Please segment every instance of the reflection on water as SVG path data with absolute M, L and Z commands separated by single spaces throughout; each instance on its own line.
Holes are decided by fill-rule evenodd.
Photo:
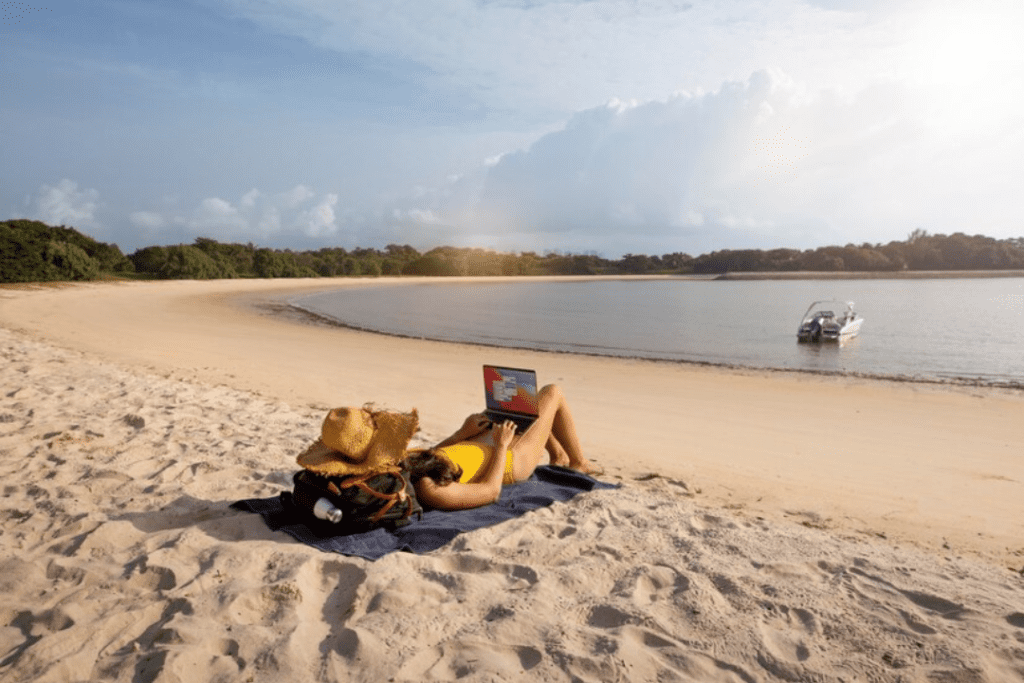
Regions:
M 296 305 L 356 327 L 409 336 L 537 349 L 773 368 L 926 378 L 966 378 L 999 383 L 1024 383 L 1024 278 L 924 280 L 718 281 L 670 280 L 420 284 L 337 290 L 296 299 Z M 798 344 L 795 334 L 802 315 L 811 301 L 831 298 L 854 301 L 865 321 L 859 336 L 842 344 Z
M 852 339 L 846 339 L 837 343 L 820 344 L 816 343 L 797 343 L 797 351 L 799 362 L 795 366 L 806 369 L 831 372 L 842 370 L 842 361 L 852 361 L 851 355 L 856 354 L 859 336 Z

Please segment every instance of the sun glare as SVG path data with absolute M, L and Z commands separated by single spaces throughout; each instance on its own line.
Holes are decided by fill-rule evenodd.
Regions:
M 909 54 L 910 76 L 928 92 L 931 103 L 931 117 L 939 127 L 954 129 L 968 128 L 996 123 L 1016 114 L 1024 104 L 1024 52 L 1020 48 L 1020 33 L 1024 28 L 1024 4 L 1016 0 L 1012 2 L 981 2 L 946 5 L 923 16 L 917 23 L 912 33 Z

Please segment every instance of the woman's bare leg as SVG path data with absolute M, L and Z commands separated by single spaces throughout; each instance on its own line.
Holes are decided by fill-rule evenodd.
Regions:
M 538 407 L 539 417 L 528 430 L 513 442 L 515 457 L 513 473 L 516 480 L 520 481 L 529 477 L 540 462 L 547 451 L 548 442 L 553 437 L 558 446 L 559 451 L 565 455 L 568 460 L 568 466 L 584 473 L 595 473 L 600 471 L 583 454 L 572 415 L 565 398 L 559 387 L 555 385 L 545 385 L 538 394 Z
M 553 434 L 549 434 L 545 447 L 550 457 L 550 464 L 567 467 L 570 462 L 569 456 Z

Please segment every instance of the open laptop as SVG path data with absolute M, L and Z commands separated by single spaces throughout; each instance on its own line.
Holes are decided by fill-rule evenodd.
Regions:
M 483 365 L 486 406 L 485 414 L 492 423 L 510 420 L 515 423 L 517 434 L 524 431 L 538 418 L 538 395 L 536 374 L 533 370 L 510 368 L 488 365 Z

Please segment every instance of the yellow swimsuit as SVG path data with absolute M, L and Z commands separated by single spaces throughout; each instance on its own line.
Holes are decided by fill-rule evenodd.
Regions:
M 474 442 L 461 442 L 436 450 L 449 458 L 452 462 L 461 467 L 463 471 L 459 483 L 467 483 L 474 477 L 493 452 L 493 446 Z M 503 480 L 503 484 L 507 485 L 515 483 L 513 472 L 514 453 L 509 449 L 506 453 Z

